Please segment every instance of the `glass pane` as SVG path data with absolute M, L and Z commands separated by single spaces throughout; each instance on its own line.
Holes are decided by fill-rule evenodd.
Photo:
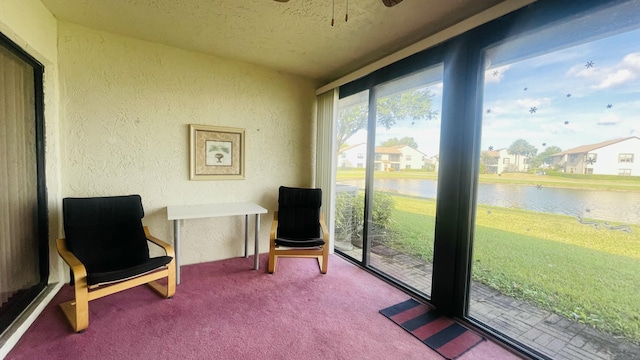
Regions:
M 485 61 L 482 140 L 476 214 L 472 279 L 468 315 L 552 358 L 571 359 L 640 358 L 640 298 L 638 291 L 640 280 L 640 159 L 640 30 L 629 28 L 613 31 L 609 21 L 606 34 L 595 34 L 598 25 L 575 27 L 566 23 L 532 36 L 518 38 L 487 50 Z M 546 48 L 542 42 L 555 36 L 556 45 Z
M 40 280 L 37 223 L 37 171 L 35 121 L 35 85 L 33 68 L 24 62 L 0 44 L 0 112 L 3 116 L 0 125 L 0 174 L 3 184 L 0 188 L 0 221 L 3 225 L 0 229 L 0 334 L 4 329 L 3 324 L 13 321 L 11 310 L 15 310 L 22 296 L 32 287 L 38 284 Z
M 358 261 L 362 261 L 364 199 L 364 185 L 366 173 L 367 133 L 368 113 L 369 91 L 365 91 L 340 99 L 338 103 L 338 117 L 336 138 L 338 151 L 337 164 L 336 203 L 335 236 L 335 248 Z
M 438 65 L 376 87 L 377 98 L 374 171 L 373 176 L 373 201 L 368 233 L 368 238 L 371 243 L 370 265 L 384 273 L 426 295 L 430 295 L 431 289 L 435 213 L 442 91 L 443 65 Z

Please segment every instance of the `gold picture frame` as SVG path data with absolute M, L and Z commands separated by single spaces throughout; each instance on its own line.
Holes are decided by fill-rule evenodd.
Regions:
M 244 151 L 245 147 L 245 129 L 239 128 L 190 124 L 190 180 L 219 180 L 244 179 L 245 174 L 244 170 L 245 166 Z

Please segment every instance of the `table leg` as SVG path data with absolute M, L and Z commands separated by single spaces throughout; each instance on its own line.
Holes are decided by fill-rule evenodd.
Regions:
M 245 253 L 244 257 L 247 258 L 249 257 L 248 252 L 248 240 L 249 222 L 249 216 L 247 213 L 245 216 L 245 245 L 244 250 L 245 248 Z
M 180 248 L 180 225 L 179 220 L 174 220 L 174 248 L 175 254 L 176 276 L 176 284 L 180 284 L 180 262 L 179 258 Z
M 254 261 L 254 269 L 257 270 L 259 269 L 259 242 L 260 220 L 260 214 L 256 214 L 255 221 L 255 240 Z

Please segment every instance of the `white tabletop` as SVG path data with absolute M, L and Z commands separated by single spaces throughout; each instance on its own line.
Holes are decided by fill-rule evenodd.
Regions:
M 173 205 L 167 206 L 167 216 L 168 220 L 192 219 L 199 218 L 242 215 L 261 214 L 267 213 L 268 210 L 252 202 L 242 202 L 240 203 L 223 203 L 211 204 L 189 205 Z

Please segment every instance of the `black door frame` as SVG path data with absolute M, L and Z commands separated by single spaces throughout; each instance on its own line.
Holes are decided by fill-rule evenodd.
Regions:
M 6 310 L 0 317 L 0 333 L 7 329 L 18 316 L 26 309 L 48 284 L 49 270 L 49 248 L 48 244 L 49 230 L 45 164 L 45 137 L 43 81 L 44 77 L 44 66 L 20 47 L 0 32 L 0 45 L 8 50 L 33 68 L 34 82 L 35 118 L 36 153 L 37 219 L 37 228 L 39 267 L 39 283 L 16 294 L 6 305 Z

